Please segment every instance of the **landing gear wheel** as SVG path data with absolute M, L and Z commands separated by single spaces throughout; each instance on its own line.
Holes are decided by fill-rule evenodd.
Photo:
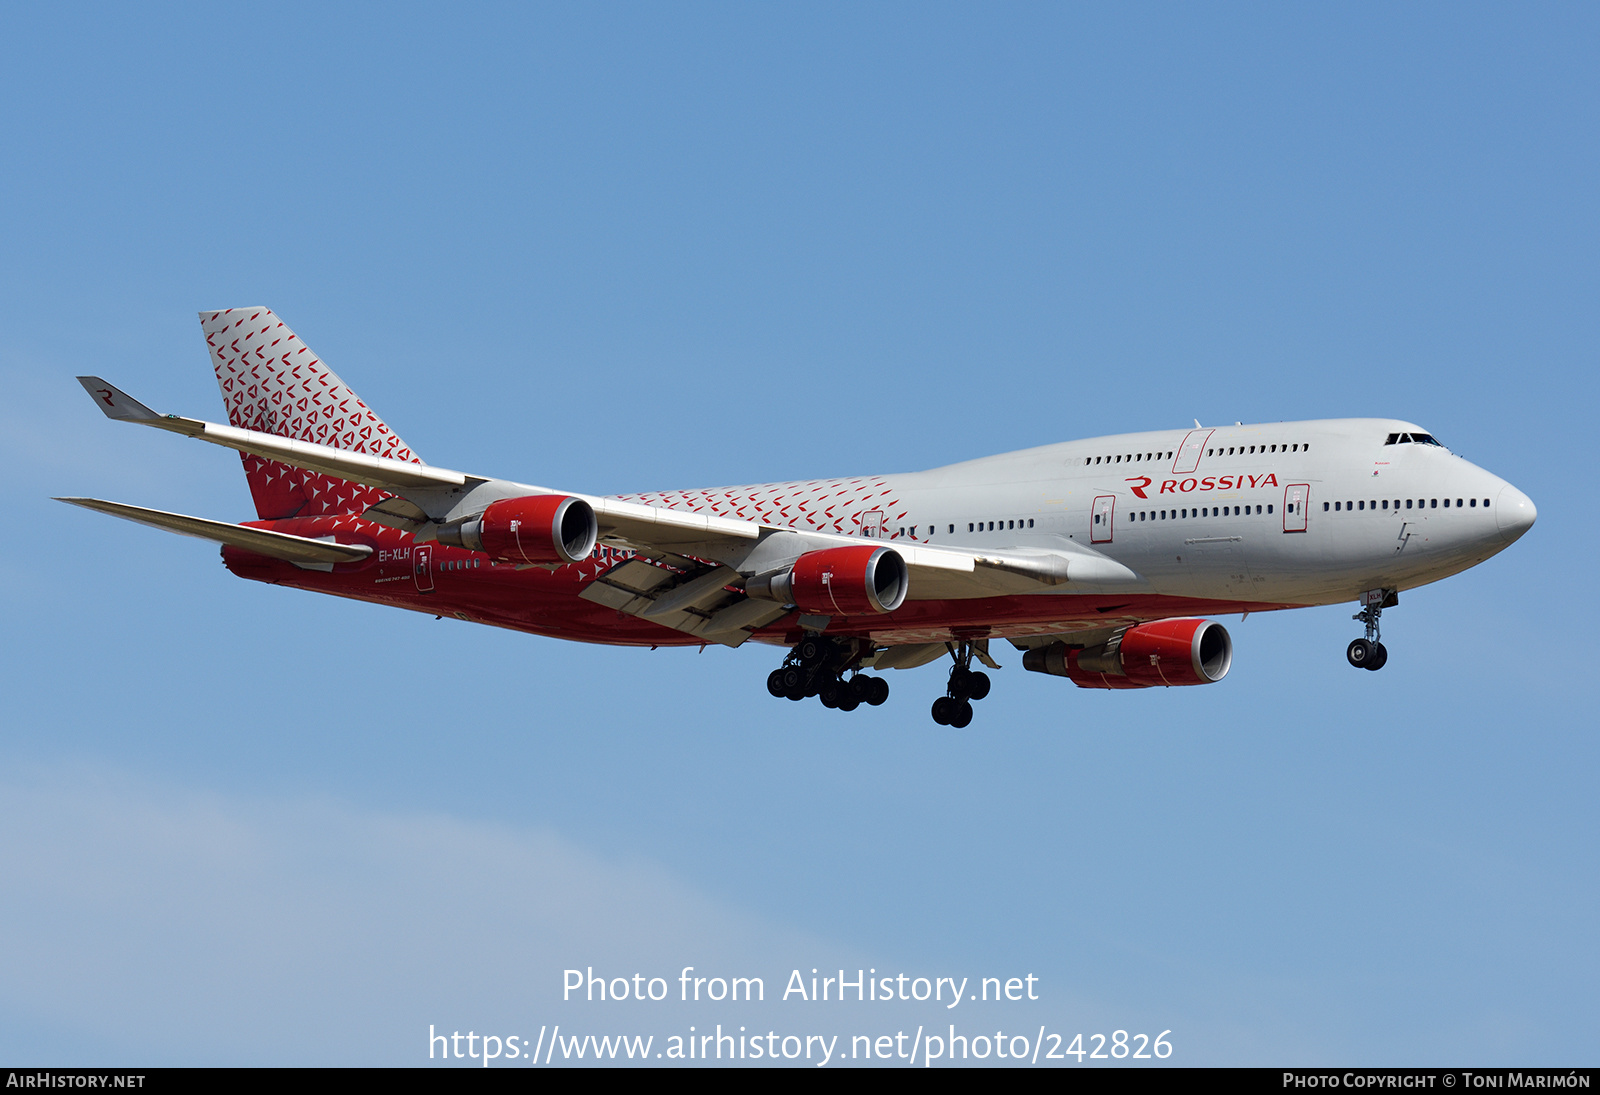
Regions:
M 955 702 L 949 718 L 949 725 L 957 729 L 963 729 L 971 723 L 973 716 L 973 710 L 970 703 L 964 700 Z
M 807 696 L 807 692 L 804 686 L 798 685 L 793 688 L 788 689 L 785 694 L 789 700 L 797 702 L 804 700 Z
M 886 702 L 889 695 L 889 687 L 886 681 L 881 678 L 871 678 L 871 683 L 866 701 L 870 706 L 879 706 Z
M 940 697 L 933 702 L 932 709 L 932 718 L 938 725 L 950 725 L 952 711 L 956 702 L 948 697 Z
M 784 672 L 781 668 L 769 674 L 767 681 L 767 687 L 771 695 L 776 698 L 785 697 L 787 686 L 784 680 Z
M 1367 591 L 1361 595 L 1362 610 L 1351 618 L 1365 625 L 1364 638 L 1352 641 L 1347 650 L 1347 658 L 1352 666 L 1375 671 L 1383 668 L 1387 660 L 1387 651 L 1380 639 L 1380 619 L 1383 608 L 1395 606 L 1398 602 L 1398 591 L 1394 589 L 1376 589 Z
M 860 705 L 860 701 L 855 698 L 847 691 L 837 704 L 837 709 L 847 712 L 855 710 Z
M 969 699 L 973 701 L 981 701 L 989 694 L 991 687 L 991 681 L 988 675 L 981 671 L 974 671 L 969 674 L 966 686 Z
M 801 689 L 803 698 L 804 681 L 803 676 L 798 668 L 791 666 L 777 671 L 781 676 L 781 680 L 785 694 L 792 694 L 797 689 Z
M 794 649 L 797 656 L 803 665 L 810 667 L 819 663 L 828 650 L 828 644 L 821 638 L 814 636 L 808 636 L 800 641 Z
M 872 678 L 862 675 L 858 675 L 849 682 L 848 689 L 849 696 L 858 703 L 868 702 L 872 691 Z
M 948 686 L 948 692 L 953 697 L 963 699 L 971 694 L 972 683 L 971 679 L 974 675 L 969 669 L 958 666 L 951 671 Z
M 818 691 L 819 698 L 823 706 L 827 708 L 836 708 L 841 706 L 841 700 L 848 696 L 848 689 L 841 681 L 834 679 L 823 684 Z

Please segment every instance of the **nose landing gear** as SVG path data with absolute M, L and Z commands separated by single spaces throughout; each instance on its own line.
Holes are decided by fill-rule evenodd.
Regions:
M 830 640 L 817 635 L 806 635 L 789 653 L 783 665 L 768 675 L 767 686 L 771 696 L 798 701 L 815 695 L 825 707 L 850 712 L 861 705 L 880 706 L 888 699 L 889 683 L 881 677 L 868 676 L 860 672 L 859 663 L 872 649 L 853 640 Z
M 940 725 L 947 725 L 959 729 L 969 725 L 973 716 L 972 702 L 984 699 L 990 693 L 991 681 L 987 674 L 980 670 L 971 670 L 970 665 L 973 654 L 972 644 L 962 641 L 958 647 L 951 648 L 955 661 L 947 687 L 947 695 L 934 700 L 931 712 L 933 720 Z
M 1364 624 L 1365 636 L 1352 641 L 1347 648 L 1347 661 L 1354 667 L 1375 671 L 1383 668 L 1387 660 L 1387 650 L 1380 640 L 1380 621 L 1382 608 L 1398 605 L 1398 592 L 1392 588 L 1367 591 L 1362 597 L 1362 610 L 1351 618 Z

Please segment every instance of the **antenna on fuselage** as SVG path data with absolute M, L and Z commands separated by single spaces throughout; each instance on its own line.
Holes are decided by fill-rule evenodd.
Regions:
M 1196 429 L 1201 429 L 1203 428 L 1199 422 L 1197 418 L 1194 420 Z

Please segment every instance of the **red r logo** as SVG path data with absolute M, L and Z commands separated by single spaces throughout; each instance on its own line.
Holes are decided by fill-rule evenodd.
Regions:
M 1144 489 L 1153 481 L 1148 477 L 1138 477 L 1125 480 L 1131 484 L 1135 484 L 1131 488 L 1134 495 L 1141 499 L 1148 499 Z
M 97 392 L 108 406 L 115 406 L 112 397 L 113 392 L 109 389 L 98 389 Z

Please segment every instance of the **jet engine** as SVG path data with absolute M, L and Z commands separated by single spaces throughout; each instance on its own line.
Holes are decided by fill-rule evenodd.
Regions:
M 882 546 L 852 545 L 807 552 L 786 569 L 759 574 L 746 580 L 746 592 L 753 597 L 791 604 L 808 613 L 845 616 L 892 612 L 902 604 L 909 589 L 909 572 L 903 557 L 894 549 Z
M 490 504 L 481 515 L 458 524 L 442 526 L 436 534 L 440 543 L 482 552 L 496 559 L 517 564 L 552 565 L 580 562 L 593 551 L 598 535 L 598 522 L 592 507 L 580 498 L 551 494 L 498 500 Z
M 1231 667 L 1232 645 L 1228 632 L 1217 622 L 1197 619 L 1169 619 L 1134 626 L 1103 643 L 1078 650 L 1062 642 L 1024 652 L 1024 669 L 1067 677 L 1080 687 L 1113 689 L 1208 684 L 1221 680 Z

